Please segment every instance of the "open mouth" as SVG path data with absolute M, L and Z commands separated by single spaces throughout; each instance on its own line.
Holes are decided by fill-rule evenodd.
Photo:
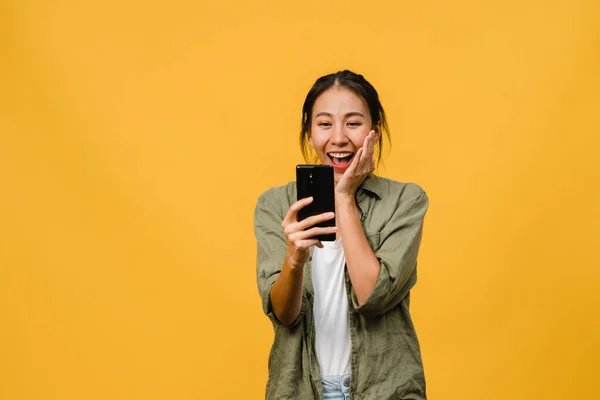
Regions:
M 327 156 L 331 159 L 333 167 L 336 168 L 343 168 L 348 167 L 354 155 L 354 153 L 350 152 L 331 152 L 326 154 L 329 155 Z

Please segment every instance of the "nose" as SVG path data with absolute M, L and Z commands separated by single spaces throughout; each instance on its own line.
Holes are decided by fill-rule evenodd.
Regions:
M 348 144 L 349 140 L 345 132 L 345 128 L 342 123 L 333 128 L 333 132 L 330 140 L 332 144 L 337 146 L 342 147 Z

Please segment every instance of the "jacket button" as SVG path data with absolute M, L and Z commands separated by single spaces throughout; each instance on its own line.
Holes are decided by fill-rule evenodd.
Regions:
M 350 380 L 351 379 L 347 378 L 343 381 L 343 385 L 346 387 L 349 387 L 350 385 Z

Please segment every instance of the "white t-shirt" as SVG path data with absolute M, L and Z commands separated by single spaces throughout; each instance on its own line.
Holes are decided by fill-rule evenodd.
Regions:
M 314 289 L 314 305 L 313 309 L 316 333 L 316 351 L 319 361 L 322 375 L 341 375 L 351 373 L 350 357 L 351 353 L 351 341 L 348 320 L 348 302 L 344 279 L 345 259 L 341 238 L 333 242 L 322 242 L 325 248 L 314 247 L 312 258 L 312 277 Z

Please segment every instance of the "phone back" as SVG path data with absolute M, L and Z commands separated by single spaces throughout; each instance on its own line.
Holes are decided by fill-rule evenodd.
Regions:
M 313 202 L 301 209 L 298 213 L 298 220 L 300 221 L 308 217 L 328 212 L 334 212 L 335 208 L 333 170 L 333 166 L 319 165 L 298 165 L 296 169 L 297 200 L 313 196 Z M 333 234 L 319 235 L 316 237 L 321 241 L 335 241 L 337 235 Z M 319 227 L 328 227 L 335 226 L 335 218 L 313 225 Z

